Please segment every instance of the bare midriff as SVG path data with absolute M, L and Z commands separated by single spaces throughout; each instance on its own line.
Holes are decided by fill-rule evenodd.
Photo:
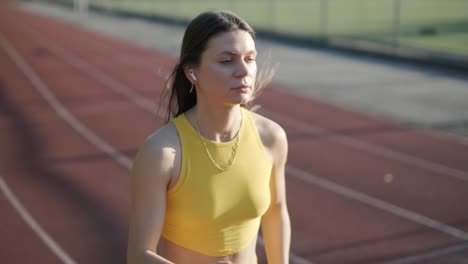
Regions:
M 219 257 L 207 256 L 191 250 L 180 246 L 162 237 L 160 241 L 159 251 L 161 256 L 177 264 L 183 264 L 187 263 L 194 264 L 225 264 L 229 263 L 236 264 L 257 264 L 256 249 L 256 240 L 258 239 L 253 239 L 251 243 L 245 248 L 239 252 L 232 255 L 225 256 Z

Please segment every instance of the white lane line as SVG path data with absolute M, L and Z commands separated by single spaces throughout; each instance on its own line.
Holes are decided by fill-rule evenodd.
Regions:
M 463 243 L 455 245 L 430 251 L 425 253 L 400 258 L 388 261 L 376 263 L 379 264 L 406 264 L 421 263 L 422 261 L 426 261 L 432 259 L 437 258 L 451 254 L 454 254 L 468 249 L 468 243 Z
M 74 264 L 77 262 L 71 258 L 59 245 L 52 237 L 48 235 L 16 197 L 10 189 L 7 184 L 4 180 L 0 174 L 0 188 L 2 192 L 7 199 L 26 223 L 43 242 L 63 263 L 70 264 Z
M 461 180 L 468 181 L 468 172 L 467 172 L 429 161 L 407 154 L 399 152 L 349 137 L 345 136 L 320 128 L 314 126 L 302 121 L 294 120 L 282 114 L 276 113 L 266 110 L 266 111 L 261 108 L 261 112 L 275 116 L 275 120 L 289 126 L 295 127 L 299 129 L 308 131 L 314 133 L 327 133 L 327 140 L 336 142 L 345 145 L 350 146 L 356 149 L 393 160 L 408 164 L 415 165 L 421 168 L 438 173 L 448 175 Z
M 59 116 L 82 136 L 87 139 L 90 143 L 95 145 L 99 149 L 111 157 L 124 167 L 130 170 L 132 165 L 132 160 L 122 153 L 115 149 L 109 144 L 100 138 L 84 125 L 64 107 L 64 106 L 55 96 L 34 70 L 31 68 L 15 49 L 4 37 L 2 33 L 0 33 L 0 41 L 10 57 L 24 73 L 33 85 L 40 93 L 43 97 L 51 106 Z M 296 255 L 291 252 L 290 254 L 291 262 L 298 264 L 313 264 L 307 260 Z
M 132 162 L 128 158 L 114 149 L 108 144 L 101 140 L 86 127 L 77 121 L 75 117 L 68 112 L 48 89 L 44 83 L 30 66 L 25 61 L 14 48 L 6 39 L 0 31 L 0 43 L 9 56 L 22 71 L 33 85 L 50 105 L 53 107 L 57 114 L 73 127 L 76 131 L 86 138 L 93 144 L 97 146 L 104 152 L 108 154 L 124 167 L 130 168 Z M 0 177 L 2 191 L 24 220 L 46 245 L 66 264 L 72 264 L 76 263 L 40 226 L 28 212 L 25 207 L 21 205 L 7 186 L 5 182 Z
M 462 230 L 440 222 L 419 214 L 387 202 L 338 184 L 292 166 L 286 166 L 287 172 L 295 177 L 323 188 L 351 199 L 356 200 L 373 207 L 378 208 L 389 213 L 399 216 L 410 221 L 415 222 L 459 239 L 468 241 L 468 233 Z
M 114 149 L 113 147 L 102 140 L 98 137 L 90 130 L 79 122 L 56 98 L 50 91 L 45 84 L 19 54 L 15 49 L 5 38 L 1 32 L 0 37 L 3 47 L 11 58 L 24 73 L 34 86 L 44 98 L 53 108 L 61 118 L 68 122 L 77 132 L 89 140 L 93 144 L 99 147 L 104 152 L 115 159 L 120 164 L 126 168 L 130 168 L 132 163 L 130 159 Z
M 115 91 L 117 93 L 127 98 L 134 103 L 147 111 L 151 113 L 156 114 L 158 105 L 154 104 L 152 101 L 128 88 L 126 85 L 104 73 L 91 67 L 87 62 L 77 56 L 71 56 L 66 50 L 59 46 L 53 43 L 46 40 L 36 33 L 31 31 L 32 35 L 35 35 L 37 39 L 41 39 L 41 43 L 46 43 L 49 48 L 59 57 L 72 66 L 78 69 L 82 72 L 91 76 L 99 82 Z
M 332 135 L 328 140 L 336 142 L 368 153 L 414 166 L 433 172 L 453 177 L 468 182 L 468 172 L 449 167 L 445 165 L 430 161 L 408 154 L 392 150 L 387 148 L 346 136 L 340 135 L 329 131 L 286 116 L 277 112 L 262 109 L 262 111 L 276 120 L 289 126 L 314 133 L 325 132 Z M 155 114 L 158 107 L 156 103 L 137 93 L 126 85 L 104 73 L 81 58 L 68 52 L 63 48 L 52 42 L 44 38 L 35 32 L 31 32 L 41 42 L 47 46 L 58 56 L 71 65 L 83 72 L 93 77 L 116 92 L 127 97 L 132 101 L 144 109 Z M 121 63 L 126 63 L 123 59 Z
M 47 234 L 44 230 L 31 215 L 27 210 L 19 201 L 0 175 L 0 187 L 5 196 L 21 217 L 29 226 L 34 232 L 45 244 L 63 263 L 70 264 L 74 264 L 77 262 L 71 258 L 59 245 L 51 236 Z M 19 66 L 19 62 L 18 59 L 20 59 L 17 54 L 11 46 L 6 40 L 0 31 L 0 41 L 1 45 L 5 50 L 12 60 Z
M 328 180 L 319 177 L 292 166 L 287 166 L 287 172 L 291 175 L 304 181 L 321 187 L 328 190 L 361 202 L 411 221 L 431 228 L 454 237 L 464 240 L 468 239 L 468 234 L 462 230 L 453 227 L 414 212 L 357 191 Z M 82 59 L 65 51 L 65 49 L 45 40 L 41 42 L 50 44 L 49 47 L 58 56 L 79 70 L 89 74 L 104 85 L 121 95 L 126 97 L 138 106 L 152 113 L 157 109 L 158 105 L 146 98 L 135 92 L 125 84 L 111 77 L 105 73 L 91 65 Z M 160 117 L 164 118 L 161 113 L 157 113 Z M 361 142 L 365 145 L 368 143 Z M 378 152 L 377 146 L 375 151 Z

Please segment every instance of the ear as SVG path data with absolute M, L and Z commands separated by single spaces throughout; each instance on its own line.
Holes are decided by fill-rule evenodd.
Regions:
M 190 65 L 184 65 L 183 67 L 184 73 L 186 77 L 190 82 L 194 83 L 198 80 L 196 80 L 196 75 L 194 67 Z M 192 73 L 192 74 L 189 73 L 190 69 Z

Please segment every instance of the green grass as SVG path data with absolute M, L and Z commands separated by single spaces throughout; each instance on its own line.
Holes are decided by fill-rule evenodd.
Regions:
M 333 36 L 360 38 L 390 42 L 393 42 L 394 14 L 394 0 L 327 0 L 327 12 L 322 12 L 320 0 L 180 0 L 90 0 L 94 5 L 103 6 L 114 9 L 127 10 L 148 14 L 156 14 L 191 19 L 199 13 L 206 10 L 225 9 L 233 10 L 248 21 L 255 28 L 260 28 L 292 33 L 311 35 L 319 35 L 323 33 Z M 401 0 L 400 26 L 401 32 L 400 44 L 405 45 L 468 54 L 468 0 Z M 320 24 L 326 17 L 326 26 Z

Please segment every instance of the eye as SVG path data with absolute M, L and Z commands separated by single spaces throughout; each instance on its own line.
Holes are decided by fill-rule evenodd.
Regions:
M 223 64 L 232 62 L 232 59 L 230 58 L 225 58 L 227 59 L 223 59 L 219 62 Z
M 257 59 L 254 57 L 247 57 L 246 60 L 248 62 L 253 62 Z

